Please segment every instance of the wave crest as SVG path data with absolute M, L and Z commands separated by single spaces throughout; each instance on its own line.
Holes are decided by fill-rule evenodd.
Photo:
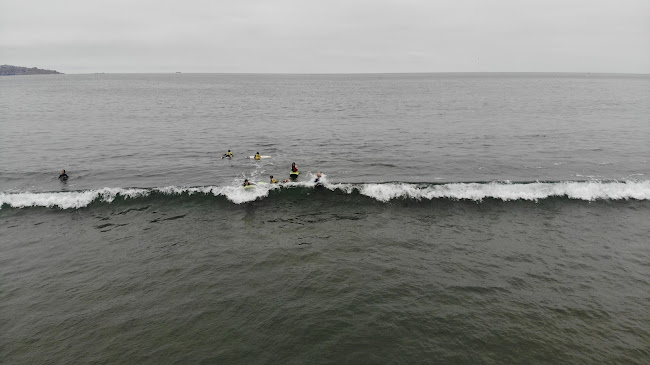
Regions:
M 421 200 L 439 199 L 443 198 L 448 199 L 481 201 L 488 198 L 506 201 L 519 200 L 530 200 L 535 201 L 552 197 L 566 197 L 573 199 L 590 201 L 602 199 L 616 200 L 625 199 L 650 200 L 650 181 L 628 181 L 626 182 L 547 182 L 525 183 L 504 183 L 500 182 L 484 183 L 453 183 L 423 186 L 397 183 L 383 184 L 342 185 L 338 187 L 347 192 L 358 190 L 360 194 L 368 196 L 380 201 L 385 202 L 400 198 L 407 198 Z
M 504 182 L 427 184 L 400 183 L 334 184 L 325 183 L 324 187 L 329 190 L 346 194 L 360 194 L 381 202 L 387 202 L 396 199 L 430 200 L 437 199 L 470 200 L 479 202 L 485 199 L 496 199 L 505 201 L 524 200 L 536 201 L 554 197 L 565 197 L 571 199 L 590 201 L 599 200 L 620 200 L 625 199 L 650 200 L 650 179 L 641 181 L 609 182 L 579 182 L 575 181 L 555 182 L 511 183 Z M 294 188 L 313 189 L 315 184 L 302 182 L 278 185 L 262 184 L 246 189 L 239 186 L 168 187 L 148 188 L 105 188 L 93 190 L 66 192 L 34 192 L 0 193 L 0 207 L 7 205 L 14 208 L 35 207 L 56 207 L 64 209 L 76 209 L 85 207 L 96 201 L 111 203 L 117 198 L 134 199 L 155 194 L 170 196 L 186 194 L 197 194 L 221 196 L 233 203 L 240 204 L 266 198 L 272 190 L 286 190 Z

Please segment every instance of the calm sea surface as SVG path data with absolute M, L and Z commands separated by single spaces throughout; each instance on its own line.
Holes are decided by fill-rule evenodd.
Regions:
M 650 349 L 650 75 L 541 74 L 222 75 L 218 74 L 99 74 L 0 77 L 0 363 L 245 363 L 648 363 Z M 292 161 L 301 170 L 298 180 L 272 186 L 268 178 L 288 179 Z M 258 152 L 272 157 L 258 161 L 247 158 Z M 70 176 L 66 182 L 56 178 L 63 168 Z M 317 172 L 323 172 L 322 185 L 313 183 Z M 220 159 L 229 148 L 235 158 Z M 244 178 L 257 185 L 244 190 Z

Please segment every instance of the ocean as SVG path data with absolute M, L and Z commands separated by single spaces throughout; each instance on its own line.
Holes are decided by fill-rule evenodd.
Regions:
M 9 364 L 124 363 L 355 364 L 364 363 L 647 363 L 650 348 L 650 76 L 609 74 L 431 74 L 279 75 L 257 74 L 126 74 L 43 75 L 0 78 L 0 362 Z M 300 177 L 287 182 L 292 162 L 298 166 Z M 258 152 L 272 157 L 258 161 L 248 158 Z M 64 168 L 70 179 L 57 178 Z M 271 174 L 282 183 L 269 184 Z M 230 149 L 233 159 L 220 158 Z M 245 178 L 256 185 L 243 188 Z

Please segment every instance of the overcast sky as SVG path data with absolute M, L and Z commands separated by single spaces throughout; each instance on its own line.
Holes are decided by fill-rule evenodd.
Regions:
M 367 72 L 583 72 L 650 73 L 650 0 L 230 0 L 64 0 L 0 0 L 0 63 L 52 69 L 67 73 L 108 72 L 201 72 L 344 73 Z

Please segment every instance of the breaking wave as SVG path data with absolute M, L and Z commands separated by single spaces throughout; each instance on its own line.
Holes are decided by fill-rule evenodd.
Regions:
M 380 202 L 387 202 L 397 199 L 426 200 L 440 199 L 465 200 L 481 202 L 485 199 L 493 199 L 507 201 L 525 200 L 534 201 L 556 197 L 587 201 L 604 200 L 650 200 L 650 179 L 641 181 L 623 181 L 590 182 L 576 181 L 516 183 L 507 182 L 422 184 L 408 183 L 364 183 L 360 184 L 326 183 L 321 188 L 344 194 L 357 194 L 369 197 Z M 260 183 L 250 188 L 238 186 L 165 187 L 149 188 L 104 188 L 91 190 L 67 192 L 24 192 L 0 193 L 0 207 L 8 206 L 14 208 L 37 207 L 55 207 L 65 209 L 76 209 L 85 207 L 94 202 L 112 203 L 116 198 L 129 199 L 137 199 L 155 194 L 165 196 L 192 195 L 196 194 L 220 196 L 235 204 L 245 203 L 266 198 L 273 191 L 279 194 L 296 189 L 314 189 L 316 184 L 303 182 L 274 185 Z

